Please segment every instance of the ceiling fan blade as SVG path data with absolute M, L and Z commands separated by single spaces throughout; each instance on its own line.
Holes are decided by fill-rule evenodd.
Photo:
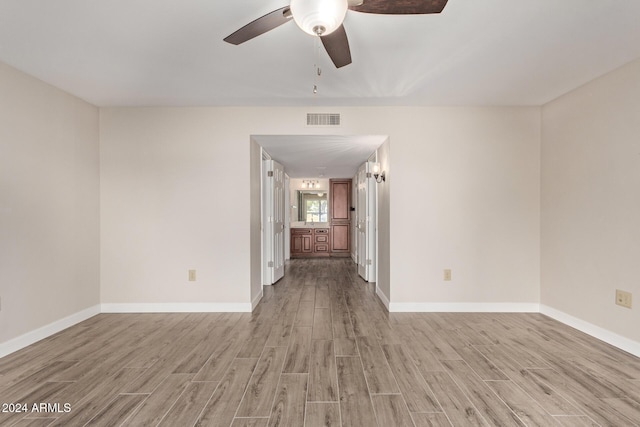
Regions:
M 352 62 L 350 50 L 346 32 L 342 24 L 340 27 L 330 34 L 325 36 L 320 36 L 325 49 L 336 67 L 336 68 L 340 68 L 349 64 Z
M 224 41 L 236 45 L 238 45 L 267 32 L 293 19 L 288 5 L 267 14 L 255 20 L 236 31 L 225 38 Z
M 395 1 L 389 0 L 364 0 L 363 4 L 356 6 L 350 6 L 349 9 L 359 12 L 378 14 L 428 14 L 441 13 L 447 3 L 447 0 L 399 0 Z

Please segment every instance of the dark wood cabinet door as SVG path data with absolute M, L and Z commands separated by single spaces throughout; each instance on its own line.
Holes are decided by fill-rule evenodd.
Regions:
M 331 221 L 347 221 L 350 219 L 351 179 L 347 180 L 330 180 L 331 193 L 330 191 L 331 199 Z
M 350 215 L 352 179 L 331 179 L 330 184 L 331 211 L 330 226 L 331 233 L 330 240 L 331 256 L 348 256 L 350 253 Z
M 303 236 L 301 235 L 292 234 L 291 239 L 291 254 L 295 254 L 302 253 L 303 241 L 302 241 Z
M 302 253 L 309 253 L 313 252 L 312 240 L 312 236 L 310 235 L 303 235 L 302 238 L 303 238 L 302 245 Z
M 350 224 L 346 223 L 347 224 L 336 224 L 332 225 L 331 229 L 332 233 L 331 238 L 331 249 L 332 253 L 350 253 Z
M 290 248 L 291 256 L 294 257 L 297 255 L 313 253 L 313 235 L 311 229 L 292 229 L 291 234 L 291 244 Z

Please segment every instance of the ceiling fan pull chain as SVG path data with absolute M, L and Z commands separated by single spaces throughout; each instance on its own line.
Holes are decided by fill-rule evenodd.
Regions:
M 316 71 L 317 69 L 316 76 L 316 84 L 314 84 L 313 94 L 317 94 L 317 87 L 318 79 L 321 75 L 322 72 L 320 67 L 316 65 Z
M 318 64 L 319 54 L 319 43 L 320 37 L 316 36 L 315 38 L 314 36 L 314 49 L 315 61 L 314 65 L 315 73 L 314 77 L 313 94 L 317 94 L 318 90 L 318 78 L 321 74 L 321 70 Z

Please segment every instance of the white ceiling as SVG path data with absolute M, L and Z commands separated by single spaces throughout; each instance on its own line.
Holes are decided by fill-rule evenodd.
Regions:
M 287 0 L 108 0 L 0 0 L 0 60 L 40 79 L 99 106 L 342 105 L 541 105 L 640 56 L 640 0 L 450 0 L 441 15 L 381 16 L 348 11 L 344 24 L 349 38 L 353 63 L 337 70 L 313 37 L 301 32 L 292 21 L 240 46 L 229 45 L 221 39 L 250 21 L 287 4 Z M 295 177 L 349 177 L 385 139 L 380 136 L 256 136 L 256 140 Z M 317 95 L 312 95 L 317 60 L 323 70 Z
M 293 21 L 237 47 L 226 43 L 221 39 L 251 20 L 287 4 L 287 0 L 108 0 L 0 0 L 0 60 L 99 106 L 184 105 L 540 105 L 640 56 L 640 0 L 450 0 L 441 15 L 403 16 L 380 16 L 349 11 L 344 24 L 350 41 L 353 63 L 341 69 L 334 69 L 323 50 L 318 57 L 323 69 L 318 95 L 313 96 L 315 46 L 313 37 L 301 32 Z
M 386 140 L 386 136 L 374 135 L 303 135 L 255 135 L 251 137 L 263 147 L 272 158 L 285 166 L 285 170 L 291 178 L 349 178 L 355 176 L 358 167 L 369 158 L 380 145 Z

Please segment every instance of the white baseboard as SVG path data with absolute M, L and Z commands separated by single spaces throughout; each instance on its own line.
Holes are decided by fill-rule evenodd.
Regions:
M 96 315 L 100 313 L 100 305 L 96 305 L 83 310 L 39 328 L 0 344 L 0 358 L 17 351 L 72 326 Z
M 540 313 L 545 315 L 603 341 L 638 357 L 640 357 L 640 343 L 622 336 L 568 314 L 545 305 L 540 305 Z
M 387 309 L 387 310 L 391 311 L 390 308 L 390 303 L 388 298 L 377 285 L 376 288 L 376 294 L 381 301 Z
M 251 311 L 253 311 L 257 306 L 263 297 L 263 290 L 261 289 L 258 295 L 252 300 L 251 307 Z
M 529 312 L 538 313 L 540 308 L 539 304 L 533 303 L 392 303 L 389 304 L 389 312 L 498 312 L 503 313 L 507 312 L 522 313 Z
M 183 312 L 252 312 L 252 305 L 249 303 L 107 303 L 101 305 L 101 313 L 160 313 Z

